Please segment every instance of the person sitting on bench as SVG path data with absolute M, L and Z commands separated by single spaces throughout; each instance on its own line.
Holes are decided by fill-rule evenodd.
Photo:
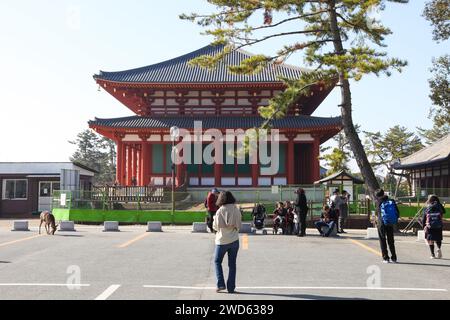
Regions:
M 332 233 L 334 228 L 335 228 L 337 216 L 337 212 L 329 207 L 331 206 L 325 205 L 322 212 L 321 216 L 321 220 L 314 223 L 319 232 L 321 236 L 328 237 Z M 328 227 L 328 230 L 325 234 L 322 230 L 322 227 L 324 227 L 324 226 Z

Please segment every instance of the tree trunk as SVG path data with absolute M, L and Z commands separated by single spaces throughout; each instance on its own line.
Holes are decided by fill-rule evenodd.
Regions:
M 411 175 L 407 175 L 408 192 L 411 196 L 412 192 L 412 188 Z
M 355 129 L 352 118 L 352 108 L 350 84 L 347 78 L 346 78 L 343 70 L 338 70 L 339 76 L 339 80 L 341 91 L 341 110 L 342 122 L 345 134 L 349 142 L 358 166 L 365 181 L 369 193 L 373 200 L 375 200 L 375 191 L 380 188 L 372 168 L 369 162 L 363 146 Z M 337 18 L 335 6 L 336 0 L 332 0 L 328 2 L 328 7 L 330 23 L 330 27 L 333 38 L 333 42 L 335 51 L 338 55 L 344 55 L 345 53 L 339 28 Z

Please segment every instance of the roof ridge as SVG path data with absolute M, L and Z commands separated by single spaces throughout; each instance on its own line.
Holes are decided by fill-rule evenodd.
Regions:
M 204 119 L 205 118 L 217 118 L 217 115 L 200 115 L 196 116 L 196 115 L 191 116 L 191 115 L 187 116 L 175 115 L 164 115 L 146 116 L 132 115 L 130 116 L 119 117 L 109 118 L 101 118 L 95 117 L 95 120 L 90 120 L 89 122 L 101 121 L 110 120 L 116 120 L 135 119 L 139 118 L 142 119 L 181 119 L 200 118 Z M 271 120 L 280 120 L 288 118 L 300 118 L 321 119 L 334 119 L 343 118 L 340 116 L 325 117 L 321 116 L 300 115 L 293 116 L 289 115 L 281 118 Z M 220 118 L 241 118 L 238 116 L 234 115 L 221 115 Z M 264 119 L 261 115 L 246 115 L 245 118 L 259 118 Z
M 217 67 L 220 75 L 215 74 L 214 70 L 209 72 L 195 69 L 201 67 L 189 65 L 189 61 L 201 55 L 215 56 L 221 52 L 226 45 L 220 44 L 210 44 L 196 50 L 171 59 L 141 67 L 118 71 L 106 71 L 100 70 L 99 74 L 94 74 L 94 79 L 96 79 L 119 82 L 160 83 L 179 82 L 184 83 L 189 82 L 190 77 L 198 78 L 197 82 L 221 82 L 220 79 L 226 82 L 239 82 L 252 79 L 258 82 L 281 82 L 280 77 L 296 78 L 303 72 L 308 71 L 308 69 L 285 63 L 277 64 L 271 61 L 263 70 L 254 74 L 244 75 L 231 73 L 227 68 L 230 65 L 235 65 L 246 59 L 256 55 L 241 48 L 236 48 L 231 52 L 226 54 L 224 58 Z
M 157 63 L 151 64 L 145 66 L 118 71 L 104 71 L 100 70 L 100 74 L 98 75 L 94 75 L 94 78 L 103 74 L 114 73 L 122 73 L 136 71 L 147 69 L 147 68 L 162 65 L 168 64 L 178 60 L 182 60 L 188 56 L 195 56 L 200 52 L 204 51 L 209 48 L 219 47 L 223 47 L 223 45 L 214 45 L 210 44 L 201 48 L 185 54 L 163 61 Z

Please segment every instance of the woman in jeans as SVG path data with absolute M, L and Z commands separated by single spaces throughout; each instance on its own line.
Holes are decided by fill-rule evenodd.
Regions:
M 215 260 L 214 258 L 217 281 L 217 286 L 216 293 L 227 289 L 229 293 L 234 293 L 236 285 L 235 286 L 236 272 L 236 261 L 239 248 L 239 232 L 241 225 L 241 213 L 239 209 L 235 204 L 236 200 L 230 191 L 220 192 L 217 202 L 218 209 L 213 221 L 213 228 L 216 232 L 215 243 Z M 229 273 L 226 287 L 223 273 L 222 264 L 223 259 L 226 253 L 228 253 L 228 261 Z

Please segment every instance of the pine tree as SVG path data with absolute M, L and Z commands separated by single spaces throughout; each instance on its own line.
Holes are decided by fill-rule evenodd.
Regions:
M 388 130 L 385 134 L 378 132 L 364 132 L 366 137 L 365 144 L 367 154 L 371 160 L 371 164 L 376 169 L 382 169 L 386 171 L 385 181 L 389 180 L 390 176 L 405 177 L 410 185 L 410 177 L 408 173 L 399 173 L 395 171 L 394 164 L 400 159 L 410 155 L 423 148 L 420 138 L 414 132 L 409 132 L 407 128 L 397 125 Z
M 269 63 L 282 63 L 294 53 L 303 52 L 307 64 L 312 67 L 312 71 L 304 73 L 300 79 L 286 81 L 288 88 L 282 93 L 271 100 L 269 106 L 260 109 L 260 114 L 267 119 L 282 117 L 286 114 L 286 110 L 303 94 L 307 93 L 314 84 L 321 83 L 329 86 L 337 84 L 341 92 L 340 106 L 343 127 L 357 163 L 372 196 L 379 185 L 353 123 L 350 80 L 359 81 L 366 74 L 385 74 L 389 76 L 392 70 L 401 70 L 407 62 L 393 58 L 388 58 L 385 52 L 378 51 L 374 48 L 384 46 L 383 39 L 392 32 L 372 15 L 378 10 L 384 10 L 387 2 L 407 3 L 409 0 L 290 0 L 206 0 L 217 7 L 216 13 L 208 14 L 185 14 L 180 17 L 197 23 L 206 29 L 205 34 L 214 36 L 214 44 L 224 44 L 225 48 L 221 54 L 214 56 L 202 56 L 191 61 L 193 64 L 211 68 L 227 54 L 232 51 L 261 42 L 277 38 L 284 38 L 285 45 L 273 56 L 257 55 L 245 60 L 239 65 L 230 67 L 231 72 L 247 74 L 255 72 Z
M 332 138 L 336 142 L 337 146 L 332 149 L 331 153 L 326 154 L 322 156 L 321 160 L 325 160 L 327 165 L 330 169 L 326 173 L 330 175 L 339 171 L 344 170 L 349 171 L 349 162 L 351 158 L 352 153 L 349 142 L 345 135 L 346 134 L 342 131 Z M 360 133 L 360 126 L 355 124 L 355 129 L 358 134 Z M 324 152 L 332 148 L 330 147 L 323 151 Z
M 425 4 L 423 15 L 431 24 L 433 28 L 433 39 L 438 42 L 443 40 L 447 40 L 450 36 L 450 0 L 433 0 Z
M 427 144 L 430 144 L 449 134 L 450 134 L 450 55 L 447 54 L 437 58 L 433 58 L 433 65 L 430 70 L 433 76 L 429 80 L 431 105 L 429 116 L 433 121 L 433 128 L 427 130 L 422 128 L 418 127 L 419 134 L 426 140 Z M 433 41 L 439 42 L 448 40 L 450 36 L 450 0 L 432 0 L 426 4 L 423 15 L 431 24 L 433 28 Z
M 77 149 L 69 160 L 82 164 L 98 171 L 99 172 L 95 177 L 95 184 L 110 184 L 114 183 L 115 177 L 116 164 L 115 162 L 116 156 L 115 145 L 112 140 L 100 136 L 91 130 L 87 129 L 77 135 L 76 141 L 69 141 L 70 144 L 76 145 Z

